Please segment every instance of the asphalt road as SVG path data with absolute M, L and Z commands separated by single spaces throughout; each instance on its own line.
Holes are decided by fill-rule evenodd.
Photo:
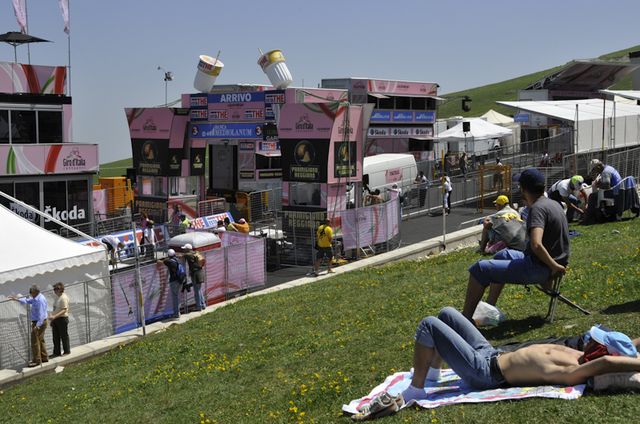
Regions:
M 401 246 L 405 246 L 413 244 L 435 237 L 442 235 L 443 223 L 443 219 L 441 211 L 434 211 L 432 215 L 409 216 L 403 219 L 400 230 Z M 450 233 L 474 224 L 460 226 L 463 222 L 479 219 L 490 213 L 486 210 L 482 213 L 478 212 L 475 207 L 459 207 L 454 204 L 450 214 L 445 217 L 446 232 Z M 309 267 L 284 267 L 276 271 L 267 273 L 267 288 L 303 277 L 310 270 Z

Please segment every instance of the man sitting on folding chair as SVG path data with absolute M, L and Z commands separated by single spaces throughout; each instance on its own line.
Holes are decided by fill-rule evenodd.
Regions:
M 548 285 L 553 276 L 564 274 L 569 258 L 569 248 L 568 225 L 564 212 L 560 204 L 544 196 L 545 186 L 545 176 L 534 168 L 528 168 L 513 179 L 519 181 L 524 202 L 530 209 L 527 219 L 527 243 L 525 252 L 509 249 L 500 250 L 492 260 L 480 260 L 469 268 L 469 277 L 463 315 L 471 321 L 474 312 L 487 287 L 491 285 L 487 302 L 495 306 L 505 283 Z

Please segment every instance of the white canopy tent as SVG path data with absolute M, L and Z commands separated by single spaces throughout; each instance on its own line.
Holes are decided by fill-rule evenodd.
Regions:
M 27 295 L 30 285 L 37 284 L 47 300 L 51 311 L 55 297 L 52 291 L 52 285 L 62 281 L 70 301 L 69 334 L 72 347 L 113 334 L 111 290 L 107 256 L 105 248 L 85 246 L 57 235 L 19 216 L 0 204 L 0 234 L 4 235 L 0 248 L 0 321 L 0 333 L 4 339 L 0 346 L 0 369 L 20 366 L 29 360 L 29 319 L 26 306 L 6 300 L 9 295 Z M 47 340 L 51 354 L 50 344 Z
M 584 99 L 582 100 L 543 101 L 501 101 L 497 103 L 536 114 L 567 122 L 577 130 L 578 136 L 577 147 L 574 142 L 573 152 L 577 153 L 604 148 L 611 149 L 640 144 L 640 106 L 600 99 Z
M 488 122 L 480 118 L 471 118 L 469 119 L 465 119 L 461 122 L 453 127 L 439 134 L 435 138 L 441 141 L 458 141 L 471 139 L 478 140 L 482 140 L 498 138 L 511 135 L 512 131 L 503 127 Z M 463 130 L 463 122 L 470 122 L 470 131 L 465 133 Z
M 487 122 L 498 125 L 506 125 L 514 123 L 514 119 L 513 118 L 500 113 L 492 109 L 491 109 L 481 116 L 481 118 L 484 118 Z
M 600 90 L 601 93 L 617 96 L 625 98 L 630 100 L 639 101 L 640 99 L 640 90 Z

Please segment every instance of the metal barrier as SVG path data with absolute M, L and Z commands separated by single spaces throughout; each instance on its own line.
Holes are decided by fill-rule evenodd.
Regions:
M 282 208 L 282 188 L 258 191 L 249 193 L 248 208 L 248 221 L 252 223 L 258 223 L 262 222 L 275 221 L 277 214 Z
M 65 292 L 69 298 L 70 305 L 68 330 L 71 348 L 110 336 L 114 329 L 112 317 L 111 288 L 108 275 L 97 279 L 65 285 Z M 17 302 L 5 300 L 0 302 L 0 324 L 2 339 L 0 346 L 0 369 L 21 367 L 25 365 L 31 357 L 31 345 L 30 341 L 31 325 L 28 308 Z M 45 339 L 48 353 L 52 354 L 51 332 L 50 322 L 45 334 Z M 56 296 L 51 289 L 40 292 L 45 296 L 49 305 L 53 305 Z
M 640 179 L 640 147 L 614 151 L 605 151 L 604 154 L 601 150 L 568 155 L 563 158 L 563 164 L 565 171 L 565 178 L 578 174 L 588 178 L 592 159 L 598 159 L 609 165 L 613 166 L 620 174 L 623 178 L 627 176 L 633 176 L 636 180 Z
M 224 198 L 213 198 L 198 202 L 198 214 L 202 217 L 222 213 L 226 212 L 228 209 Z

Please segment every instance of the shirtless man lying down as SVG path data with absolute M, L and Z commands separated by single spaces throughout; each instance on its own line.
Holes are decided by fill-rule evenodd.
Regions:
M 569 385 L 585 383 L 589 377 L 612 372 L 640 371 L 640 359 L 635 345 L 625 334 L 614 332 L 607 332 L 597 327 L 591 328 L 592 348 L 583 352 L 564 346 L 548 344 L 533 345 L 511 352 L 502 352 L 492 347 L 473 324 L 454 308 L 448 307 L 443 309 L 437 317 L 428 317 L 422 320 L 416 332 L 413 366 L 414 370 L 411 384 L 402 394 L 404 402 L 425 398 L 424 384 L 427 377 L 431 379 L 440 367 L 442 359 L 466 382 L 475 388 L 482 390 L 508 386 Z

